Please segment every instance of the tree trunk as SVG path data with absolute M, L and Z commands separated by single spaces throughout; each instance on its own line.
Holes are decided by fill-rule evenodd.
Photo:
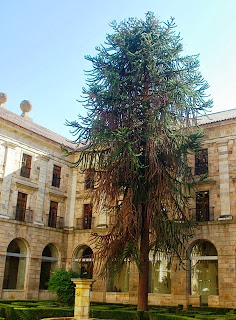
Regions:
M 140 246 L 140 261 L 141 269 L 139 272 L 139 276 L 138 297 L 138 303 L 137 310 L 142 310 L 147 311 L 148 309 L 148 289 L 149 267 L 149 224 L 146 218 L 145 216 L 142 228 Z

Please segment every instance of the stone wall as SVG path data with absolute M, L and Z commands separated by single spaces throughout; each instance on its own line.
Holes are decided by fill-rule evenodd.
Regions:
M 0 234 L 0 298 L 9 299 L 48 299 L 52 295 L 46 290 L 39 290 L 40 275 L 43 249 L 49 244 L 53 244 L 58 252 L 58 267 L 73 268 L 76 262 L 75 257 L 79 249 L 89 247 L 95 251 L 95 246 L 91 239 L 91 234 L 95 232 L 104 233 L 108 231 L 109 220 L 105 213 L 93 208 L 92 230 L 83 230 L 81 223 L 83 216 L 84 205 L 91 202 L 89 191 L 85 190 L 84 177 L 77 168 L 70 168 L 62 155 L 59 144 L 46 137 L 40 136 L 21 127 L 2 120 L 0 128 L 0 221 L 1 225 Z M 236 254 L 236 126 L 235 119 L 203 124 L 204 133 L 203 148 L 208 149 L 208 178 L 203 183 L 199 183 L 199 191 L 209 191 L 209 201 L 213 214 L 212 221 L 200 222 L 198 229 L 193 239 L 188 245 L 188 253 L 198 240 L 208 241 L 214 245 L 217 251 L 218 267 L 218 295 L 208 295 L 208 306 L 236 307 L 236 272 L 235 268 Z M 186 262 L 186 270 L 177 267 L 174 260 L 171 270 L 171 294 L 149 294 L 149 303 L 156 305 L 201 305 L 201 295 L 191 295 L 189 261 Z M 27 248 L 26 267 L 24 287 L 22 290 L 2 289 L 3 279 L 8 245 L 15 239 L 21 239 Z M 94 275 L 96 281 L 93 285 L 92 301 L 101 301 L 137 304 L 138 270 L 131 263 L 129 283 L 129 292 L 107 292 L 107 280 Z M 33 217 L 31 221 L 16 221 L 15 214 L 18 192 L 27 194 L 27 208 L 33 212 Z M 58 202 L 58 211 L 57 215 L 63 219 L 63 226 L 59 227 L 48 227 L 48 216 L 50 209 L 50 201 Z M 32 156 L 32 162 L 30 178 L 23 178 L 20 173 L 22 162 L 22 157 L 24 153 Z M 61 166 L 60 188 L 52 187 L 53 165 Z M 190 155 L 189 160 L 194 171 L 195 161 L 195 156 Z M 194 197 L 191 202 L 191 209 L 197 208 Z M 70 158 L 73 162 L 76 158 Z

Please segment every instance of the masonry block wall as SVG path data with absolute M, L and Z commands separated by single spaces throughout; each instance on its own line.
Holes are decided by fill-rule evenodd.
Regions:
M 75 147 L 62 137 L 36 124 L 30 120 L 13 114 L 4 108 L 0 107 L 0 269 L 0 299 L 47 299 L 53 296 L 48 292 L 46 283 L 49 276 L 58 267 L 72 268 L 78 271 L 82 277 L 92 277 L 97 280 L 93 285 L 92 300 L 97 301 L 128 303 L 137 304 L 138 271 L 135 265 L 127 261 L 122 273 L 114 278 L 100 278 L 92 271 L 93 262 L 88 256 L 96 249 L 90 237 L 93 232 L 106 233 L 111 225 L 111 218 L 93 206 L 90 196 L 94 186 L 86 179 L 86 172 L 82 175 L 78 169 L 69 166 L 60 149 L 60 144 L 69 144 L 69 148 Z M 171 264 L 164 260 L 150 261 L 150 284 L 149 303 L 155 305 L 195 305 L 206 304 L 213 306 L 236 307 L 236 130 L 236 110 L 200 118 L 199 123 L 204 131 L 202 160 L 192 155 L 188 159 L 194 171 L 198 160 L 207 168 L 208 178 L 200 183 L 190 203 L 189 215 L 200 223 L 194 237 L 187 246 L 186 269 L 180 268 L 173 256 Z M 69 160 L 74 161 L 72 156 Z

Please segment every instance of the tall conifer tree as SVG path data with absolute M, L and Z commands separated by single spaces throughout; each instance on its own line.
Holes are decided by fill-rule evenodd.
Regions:
M 87 88 L 84 89 L 85 105 L 88 111 L 87 116 L 67 124 L 72 126 L 77 142 L 85 146 L 79 151 L 76 165 L 83 169 L 95 169 L 97 186 L 93 194 L 93 200 L 98 206 L 115 217 L 115 223 L 106 235 L 94 234 L 97 250 L 94 257 L 102 261 L 105 271 L 119 268 L 125 259 L 129 258 L 136 262 L 139 269 L 138 310 L 147 310 L 149 254 L 151 250 L 154 254 L 177 255 L 181 259 L 185 251 L 185 244 L 194 233 L 194 224 L 185 216 L 191 191 L 195 184 L 191 169 L 188 165 L 188 154 L 194 152 L 199 148 L 202 134 L 196 124 L 196 116 L 211 105 L 211 101 L 205 101 L 205 90 L 209 87 L 199 72 L 198 56 L 183 56 L 181 38 L 174 30 L 175 26 L 173 19 L 165 23 L 159 22 L 152 13 L 148 12 L 145 21 L 133 18 L 119 24 L 112 22 L 114 33 L 107 36 L 105 44 L 97 48 L 96 57 L 86 56 L 93 66 L 88 75 Z

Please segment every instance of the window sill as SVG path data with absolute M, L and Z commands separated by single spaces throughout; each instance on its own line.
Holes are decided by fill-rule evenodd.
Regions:
M 3 292 L 13 292 L 11 291 L 18 292 L 23 292 L 26 290 L 22 289 L 2 289 Z

